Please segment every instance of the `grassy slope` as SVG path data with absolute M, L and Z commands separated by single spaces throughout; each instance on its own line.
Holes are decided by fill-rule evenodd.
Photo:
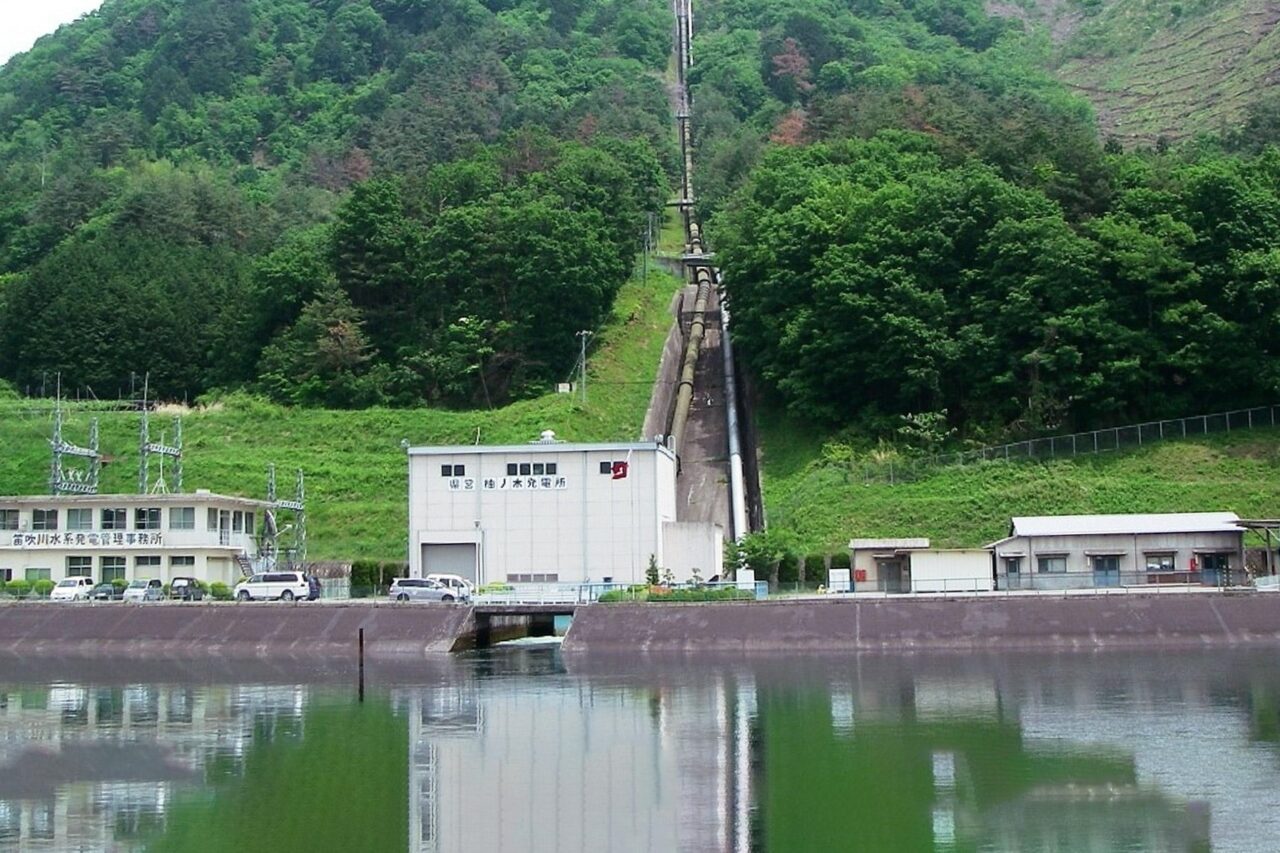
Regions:
M 991 4 L 996 11 L 1045 24 L 1061 41 L 1057 75 L 1094 103 L 1103 134 L 1130 142 L 1153 142 L 1162 135 L 1174 141 L 1202 132 L 1215 132 L 1240 121 L 1246 108 L 1274 81 L 1274 71 L 1280 63 L 1280 14 L 1270 0 L 1103 0 L 1095 13 L 1081 17 L 1083 4 L 1058 0 L 1033 0 L 1016 4 Z
M 1274 517 L 1280 510 L 1280 430 L 1241 432 L 1196 442 L 1168 442 L 1134 451 L 1048 463 L 994 463 L 938 470 L 935 475 L 908 485 L 867 484 L 851 481 L 843 470 L 821 464 L 822 437 L 784 420 L 767 418 L 761 423 L 765 501 L 770 526 L 795 533 L 801 552 L 832 552 L 842 549 L 852 537 L 928 536 L 937 547 L 979 546 L 1007 534 L 1008 519 L 1013 515 L 1230 510 L 1243 516 Z
M 535 439 L 541 430 L 552 429 L 565 440 L 637 440 L 641 429 L 665 336 L 670 328 L 669 301 L 679 282 L 650 266 L 648 286 L 632 280 L 619 292 L 610 322 L 603 328 L 589 357 L 588 404 L 566 395 L 551 394 L 491 411 L 390 410 L 342 411 L 288 409 L 245 398 L 234 398 L 221 407 L 184 416 L 184 486 L 253 497 L 265 497 L 265 470 L 272 461 L 280 468 L 282 493 L 292 493 L 292 469 L 302 467 L 307 477 L 310 557 L 317 559 L 403 559 L 407 545 L 406 462 L 400 443 L 403 438 L 414 444 L 522 443 Z M 0 494 L 41 494 L 47 491 L 51 421 L 48 406 L 31 413 L 31 400 L 18 404 L 0 403 Z M 119 460 L 104 467 L 103 492 L 134 492 L 137 485 L 138 416 L 109 412 L 101 416 L 101 448 Z M 88 414 L 79 409 L 70 417 L 65 437 L 76 444 L 87 441 Z M 152 420 L 153 439 L 169 420 L 159 417 Z

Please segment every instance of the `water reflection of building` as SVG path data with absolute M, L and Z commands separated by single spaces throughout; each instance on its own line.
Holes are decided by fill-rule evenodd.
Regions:
M 464 850 L 581 851 L 746 851 L 749 847 L 751 693 L 721 679 L 692 689 L 611 686 L 544 673 L 536 689 L 515 689 L 482 681 L 397 691 L 397 701 L 410 720 L 410 849 L 427 853 Z
M 46 686 L 0 687 L 0 844 L 33 842 L 50 848 L 127 850 L 139 845 L 143 838 L 164 827 L 174 785 L 198 782 L 210 777 L 237 773 L 251 741 L 285 734 L 300 736 L 304 690 L 297 687 L 206 687 L 145 685 L 99 686 L 65 683 Z

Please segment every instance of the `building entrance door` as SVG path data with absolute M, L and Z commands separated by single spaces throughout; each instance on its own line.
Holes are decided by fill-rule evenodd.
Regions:
M 473 543 L 423 544 L 422 549 L 423 575 L 438 574 L 458 575 L 474 583 L 477 583 L 477 546 Z
M 1118 587 L 1120 583 L 1119 556 L 1096 556 L 1092 558 L 1094 581 L 1096 587 Z
M 877 560 L 877 572 L 879 579 L 879 585 L 886 593 L 901 593 L 906 591 L 902 560 L 898 559 L 891 560 Z
M 1228 555 L 1223 553 L 1207 553 L 1199 555 L 1202 567 L 1201 572 L 1201 581 L 1203 585 L 1220 586 L 1225 586 L 1229 584 L 1229 568 Z

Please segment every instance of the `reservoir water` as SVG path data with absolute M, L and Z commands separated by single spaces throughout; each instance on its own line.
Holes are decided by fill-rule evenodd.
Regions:
M 354 667 L 286 658 L 247 664 L 0 659 L 0 850 L 323 851 L 1031 851 L 1280 851 L 1280 654 L 1277 650 L 845 657 L 755 660 L 563 657 L 557 648 L 525 645 L 428 662 L 370 665 L 364 702 L 358 702 Z

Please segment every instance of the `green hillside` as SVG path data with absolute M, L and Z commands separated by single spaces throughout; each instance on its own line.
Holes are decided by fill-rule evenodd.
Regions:
M 867 483 L 853 472 L 849 455 L 836 452 L 825 437 L 793 422 L 771 417 L 763 419 L 763 485 L 770 528 L 780 531 L 784 544 L 799 553 L 833 553 L 844 548 L 851 537 L 928 537 L 936 547 L 979 547 L 1007 534 L 1009 517 L 1019 515 L 1231 510 L 1245 517 L 1275 517 L 1280 511 L 1280 430 L 1267 429 L 1232 433 L 1197 441 L 1171 441 L 1129 451 L 1048 462 L 994 462 L 936 469 L 933 474 L 907 484 Z
M 651 269 L 648 286 L 635 279 L 623 287 L 589 361 L 588 402 L 566 395 L 549 394 L 497 409 L 460 412 L 372 408 L 357 412 L 283 407 L 239 394 L 205 408 L 183 412 L 185 487 L 264 498 L 266 467 L 277 464 L 283 492 L 292 488 L 292 469 L 302 467 L 308 480 L 309 556 L 315 559 L 403 559 L 407 545 L 406 460 L 400 441 L 423 444 L 522 443 L 536 439 L 542 430 L 554 429 L 561 438 L 580 441 L 637 440 L 671 318 L 668 309 L 678 280 Z M 47 492 L 48 442 L 52 427 L 50 400 L 10 400 L 0 402 L 0 494 L 41 494 Z M 137 484 L 138 416 L 131 413 L 101 413 L 101 448 L 115 458 L 103 471 L 103 492 L 134 492 Z M 73 404 L 65 435 L 72 442 L 86 442 L 90 412 Z M 153 418 L 153 436 L 168 425 L 165 413 Z
M 1030 21 L 1049 31 L 1056 42 L 1051 66 L 1059 78 L 1094 104 L 1101 133 L 1129 144 L 1152 144 L 1162 137 L 1172 143 L 1203 133 L 1215 134 L 1241 126 L 1275 82 L 1274 72 L 1280 60 L 1280 36 L 1275 5 L 1267 0 L 1065 0 L 1025 0 L 1014 3 L 992 3 L 993 13 Z

